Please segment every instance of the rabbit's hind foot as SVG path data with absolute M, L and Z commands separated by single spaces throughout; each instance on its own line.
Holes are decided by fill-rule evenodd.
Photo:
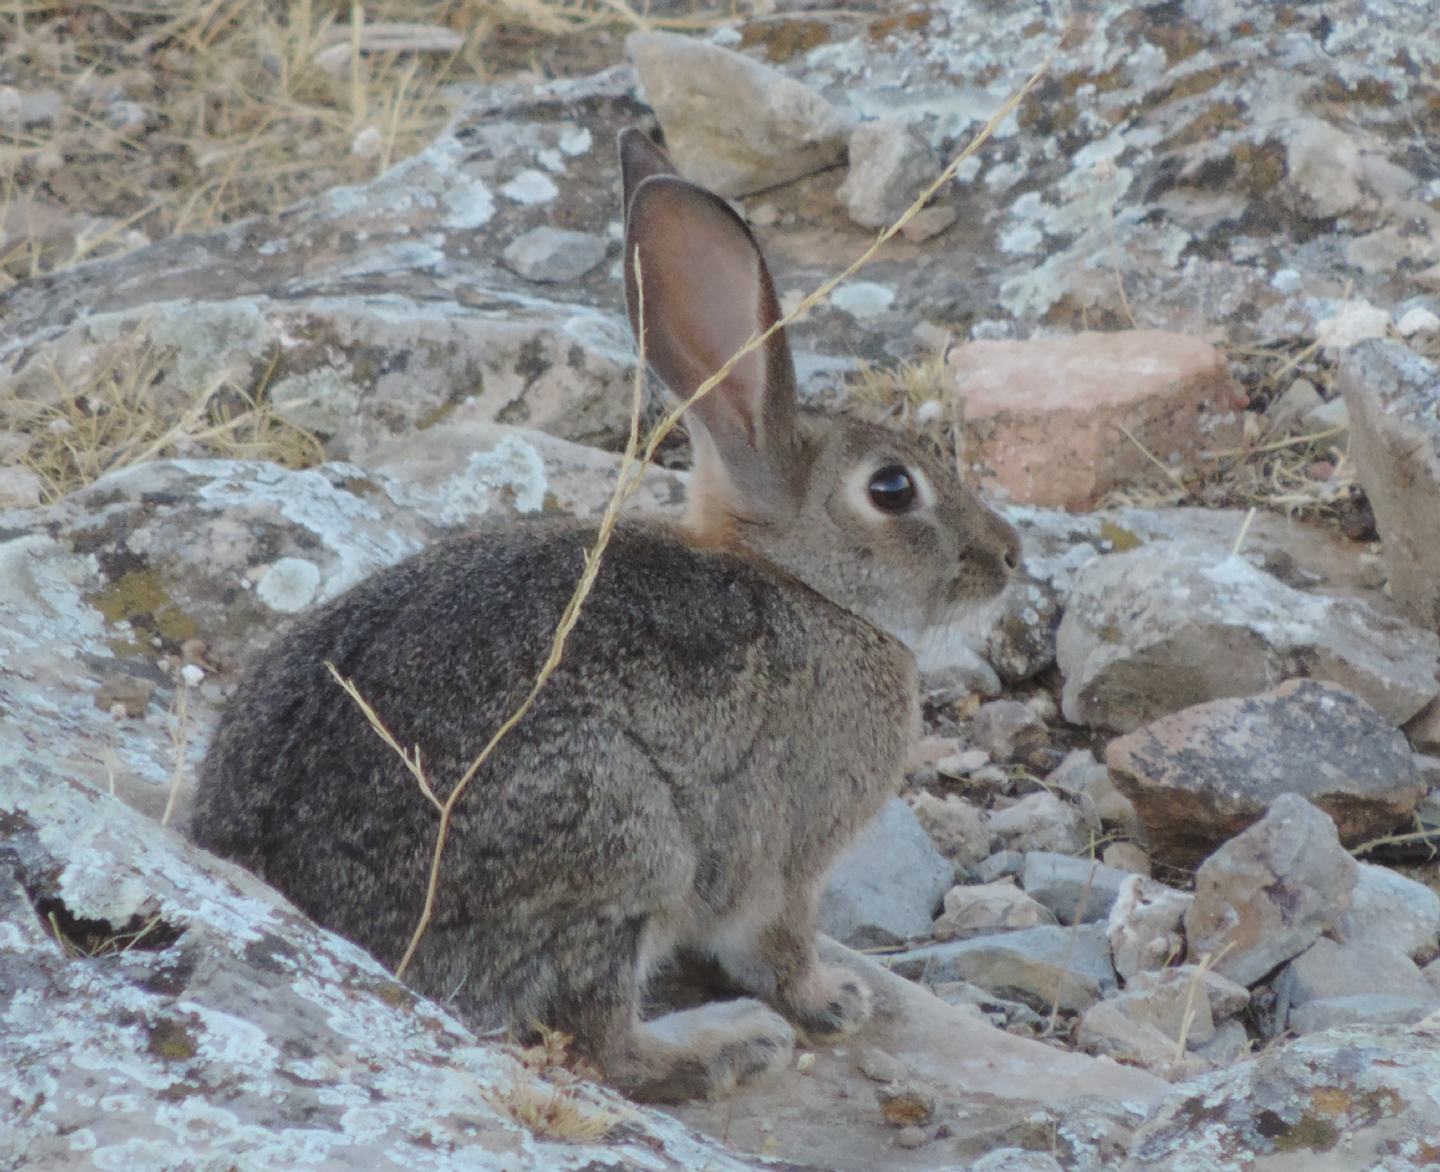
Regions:
M 778 1014 L 757 1001 L 748 998 L 707 1004 L 698 1008 L 672 1013 L 634 1027 L 625 1059 L 607 1071 L 610 1080 L 633 1098 L 654 1102 L 677 1102 L 699 1098 L 716 1098 L 776 1075 L 790 1063 L 796 1040 L 795 1030 Z

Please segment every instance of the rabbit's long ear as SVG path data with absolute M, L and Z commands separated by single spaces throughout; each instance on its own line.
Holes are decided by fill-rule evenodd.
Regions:
M 654 175 L 677 175 L 676 170 L 666 154 L 647 136 L 636 127 L 626 127 L 616 136 L 622 176 L 623 200 L 622 206 L 627 222 L 630 203 L 636 189 L 642 181 Z
M 677 177 L 654 173 L 639 182 L 629 197 L 626 221 L 625 284 L 630 321 L 638 335 L 640 292 L 633 272 L 638 254 L 644 305 L 644 345 L 649 364 L 678 397 L 687 398 L 749 340 L 775 323 L 781 316 L 771 277 L 749 229 L 722 199 Z M 693 407 L 688 418 L 696 460 L 692 491 L 708 498 L 696 502 L 702 515 L 717 508 L 733 517 L 772 523 L 784 521 L 798 505 L 805 478 L 797 447 L 793 366 L 783 330 L 738 361 L 727 377 Z

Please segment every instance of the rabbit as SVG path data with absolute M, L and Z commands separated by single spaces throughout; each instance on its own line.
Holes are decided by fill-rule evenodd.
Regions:
M 800 408 L 787 338 L 778 331 L 687 414 L 694 463 L 683 520 L 621 519 L 559 668 L 459 801 L 442 864 L 435 914 L 405 978 L 478 1029 L 554 1027 L 613 1085 L 638 1100 L 673 1101 L 723 1094 L 784 1067 L 799 1036 L 818 1044 L 856 1031 L 869 1015 L 869 990 L 858 976 L 817 959 L 817 901 L 829 864 L 901 784 L 903 764 L 919 724 L 915 659 L 896 634 L 943 614 L 988 603 L 1006 586 L 1020 554 L 1016 533 L 922 446 L 880 427 Z M 297 622 L 252 664 L 225 710 L 200 773 L 192 832 L 198 843 L 253 870 L 320 923 L 354 940 L 393 970 L 420 918 L 439 815 L 325 668 L 351 678 L 403 746 L 419 746 L 427 774 L 442 799 L 534 681 L 596 532 L 587 521 L 545 517 L 482 525 L 379 572 Z M 661 149 L 635 128 L 621 131 L 627 306 L 635 328 L 642 288 L 646 357 L 671 392 L 685 398 L 757 331 L 781 316 L 771 279 L 754 237 L 727 202 L 678 176 Z M 642 1020 L 646 981 L 676 956 L 701 958 L 750 995 Z

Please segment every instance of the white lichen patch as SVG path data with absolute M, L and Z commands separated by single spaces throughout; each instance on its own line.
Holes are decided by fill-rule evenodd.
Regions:
M 335 366 L 325 366 L 287 376 L 275 382 L 268 390 L 268 401 L 278 416 L 294 425 L 323 434 L 333 434 L 343 428 L 359 410 L 359 388 Z
M 98 583 L 98 568 L 94 556 L 73 554 L 52 538 L 39 533 L 18 536 L 0 544 L 0 662 L 17 668 L 23 653 L 45 649 L 67 658 L 86 654 L 109 654 L 103 644 L 105 629 L 104 617 L 85 601 L 85 591 Z
M 552 202 L 559 196 L 559 189 L 550 177 L 537 170 L 528 169 L 521 172 L 501 187 L 500 191 L 506 198 L 521 204 L 534 205 Z
M 877 316 L 888 311 L 895 300 L 895 290 L 891 287 L 874 282 L 856 281 L 839 287 L 830 297 L 831 305 L 856 318 L 867 318 Z
M 509 495 L 517 512 L 532 513 L 543 509 L 548 486 L 543 461 L 534 448 L 517 437 L 511 436 L 501 440 L 490 452 L 474 454 L 464 476 L 489 492 L 503 492 Z
M 444 227 L 455 230 L 473 230 L 482 227 L 492 218 L 495 208 L 493 196 L 488 186 L 478 178 L 469 178 L 457 182 L 444 192 L 441 198 L 443 213 L 442 223 Z
M 586 127 L 573 124 L 561 124 L 557 144 L 559 150 L 568 156 L 575 157 L 587 153 L 593 145 L 593 138 L 590 130 Z
M 157 345 L 175 348 L 174 372 L 180 386 L 190 392 L 206 389 L 215 383 L 240 377 L 255 363 L 273 339 L 273 334 L 258 304 L 252 300 L 237 299 L 223 302 L 168 302 L 150 306 L 147 310 L 150 336 Z
M 266 567 L 256 586 L 256 595 L 269 609 L 288 614 L 295 613 L 308 607 L 317 596 L 322 578 L 319 568 L 312 562 L 300 558 L 288 557 L 280 559 Z

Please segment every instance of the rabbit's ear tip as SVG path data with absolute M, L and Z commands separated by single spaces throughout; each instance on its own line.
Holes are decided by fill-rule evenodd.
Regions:
M 619 131 L 616 139 L 624 188 L 628 198 L 643 180 L 654 175 L 677 175 L 676 170 L 664 151 L 636 126 L 626 126 Z

